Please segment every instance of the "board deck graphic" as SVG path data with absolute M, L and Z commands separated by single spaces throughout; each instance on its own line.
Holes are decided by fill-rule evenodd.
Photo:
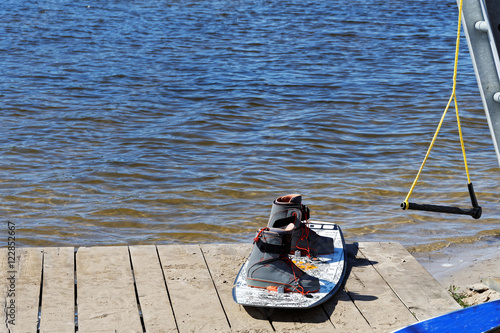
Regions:
M 248 306 L 275 308 L 308 308 L 316 306 L 324 302 L 334 295 L 340 288 L 344 278 L 346 269 L 345 256 L 345 245 L 343 236 L 340 227 L 333 223 L 314 221 L 309 221 L 307 225 L 319 235 L 332 238 L 335 248 L 333 253 L 319 256 L 313 260 L 306 256 L 300 256 L 290 255 L 290 258 L 297 266 L 310 275 L 318 278 L 320 282 L 320 291 L 304 295 L 299 293 L 271 291 L 265 289 L 249 287 L 246 282 L 246 276 L 248 261 L 242 266 L 235 280 L 233 288 L 233 298 L 236 303 Z

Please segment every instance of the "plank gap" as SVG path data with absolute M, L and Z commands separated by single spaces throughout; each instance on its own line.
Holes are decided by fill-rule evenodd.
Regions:
M 269 323 L 272 329 L 272 330 L 276 332 L 277 330 L 273 323 L 272 314 L 273 311 L 274 313 L 274 309 L 272 308 L 258 308 L 264 315 Z
M 370 323 L 361 310 L 357 305 L 354 298 L 352 296 L 348 289 L 345 286 L 344 289 L 347 295 L 360 314 L 369 326 L 372 327 Z
M 160 255 L 158 251 L 158 248 L 155 244 L 155 248 L 159 263 L 164 282 L 165 288 L 167 292 L 169 302 L 174 320 L 174 322 L 178 333 L 179 331 L 180 333 L 176 317 L 174 308 L 172 302 L 170 294 L 168 288 L 167 282 Z
M 138 313 L 139 311 L 139 316 L 143 332 L 146 332 L 145 324 L 143 316 L 138 293 L 137 288 L 134 270 L 132 260 L 130 251 L 130 247 L 127 247 L 128 252 L 129 254 L 129 258 L 131 269 L 132 276 L 137 305 Z
M 263 308 L 257 308 L 264 316 L 268 321 L 273 331 L 276 332 L 277 330 L 273 324 L 272 315 L 273 311 L 274 313 L 274 308 L 265 308 L 261 307 Z
M 216 284 L 214 280 L 208 264 L 201 246 L 199 248 L 204 261 L 207 269 L 214 288 L 216 292 L 216 294 L 222 309 L 228 324 L 231 329 L 231 324 L 228 317 L 225 309 L 218 291 Z
M 351 273 L 357 279 L 361 282 L 356 276 L 356 275 L 352 270 L 353 267 L 351 261 L 350 262 L 349 257 L 347 249 L 346 248 L 345 254 L 344 252 L 346 263 L 346 265 L 351 265 L 351 267 L 348 266 L 346 271 L 346 275 L 343 282 L 343 288 L 345 292 L 349 298 L 351 302 L 365 321 L 369 327 L 373 327 L 372 326 L 369 321 L 361 310 L 358 306 L 353 296 L 349 291 L 347 287 L 346 288 L 347 280 L 351 277 Z M 356 255 L 359 251 L 359 244 L 357 243 L 352 243 L 352 246 L 355 248 L 356 254 L 354 254 L 354 258 L 356 261 Z M 371 262 L 369 264 L 373 266 Z
M 363 248 L 360 243 L 357 243 L 348 250 L 348 256 L 349 264 L 353 265 L 350 274 L 349 278 L 346 283 L 346 287 L 349 291 L 351 296 L 354 300 L 355 304 L 369 323 L 372 328 L 380 329 L 388 331 L 396 325 L 403 326 L 418 322 L 404 303 L 402 302 L 400 297 L 394 293 L 394 288 L 388 285 L 387 277 L 381 276 L 381 272 L 375 269 L 375 265 L 381 265 L 382 260 L 376 260 L 379 258 L 370 256 L 370 254 L 361 251 Z
M 37 333 L 41 332 L 40 331 L 40 329 L 42 310 L 42 297 L 44 278 L 44 265 L 45 255 L 45 251 L 42 251 L 42 255 L 41 272 L 40 288 L 39 295 L 38 314 L 37 323 Z
M 75 332 L 78 332 L 78 311 L 77 292 L 77 286 L 78 288 L 77 279 L 77 270 L 76 257 L 78 249 L 76 248 L 75 247 L 74 254 L 74 258 L 73 256 L 74 262 L 74 322 Z
M 273 331 L 275 332 L 277 331 L 272 322 L 271 318 L 269 316 L 267 317 L 270 325 Z
M 368 258 L 358 246 L 358 251 L 366 258 L 377 273 L 387 285 L 389 288 L 405 307 L 415 319 L 418 323 L 419 319 L 416 315 L 404 301 L 393 287 L 375 266 L 373 263 L 373 261 Z
M 124 246 L 109 247 L 105 246 L 97 246 L 95 247 L 82 247 L 77 251 L 78 304 L 78 327 L 80 332 L 128 332 L 143 333 L 143 329 L 141 324 L 136 302 L 131 269 L 129 257 L 128 247 Z
M 328 313 L 324 306 L 324 304 L 321 304 L 321 308 L 326 316 L 328 320 L 333 327 L 335 330 L 336 328 L 334 324 L 331 319 L 331 317 Z

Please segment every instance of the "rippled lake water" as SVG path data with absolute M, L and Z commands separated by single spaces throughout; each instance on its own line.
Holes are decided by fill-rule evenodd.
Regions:
M 186 1 L 116 0 L 86 1 L 48 0 L 5 1 L 0 8 L 0 74 L 0 209 L 3 220 L 16 222 L 18 242 L 26 246 L 232 242 L 249 242 L 257 229 L 266 225 L 273 198 L 289 193 L 301 193 L 314 218 L 339 223 L 348 241 L 398 241 L 414 252 L 435 251 L 453 244 L 498 242 L 500 236 L 498 194 L 500 174 L 465 41 L 462 37 L 457 93 L 471 176 L 483 213 L 482 219 L 402 210 L 398 207 L 408 192 L 451 93 L 458 8 L 455 1 L 411 0 L 407 1 L 225 0 Z M 414 202 L 466 206 L 470 204 L 453 109 L 450 113 L 412 198 Z

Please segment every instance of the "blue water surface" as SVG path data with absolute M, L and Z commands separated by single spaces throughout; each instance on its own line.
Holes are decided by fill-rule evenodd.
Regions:
M 7 0 L 1 5 L 0 40 L 0 208 L 3 220 L 16 221 L 19 244 L 30 246 L 121 244 L 145 244 L 250 241 L 256 229 L 265 226 L 273 199 L 288 193 L 301 193 L 314 218 L 339 223 L 348 240 L 397 241 L 416 251 L 434 250 L 453 244 L 498 240 L 498 194 L 499 172 L 466 43 L 462 37 L 457 93 L 472 179 L 484 211 L 482 219 L 403 211 L 399 208 L 414 179 L 451 92 L 458 11 L 455 1 L 422 1 L 210 0 L 200 1 L 102 0 L 98 1 L 34 0 L 21 1 Z M 452 109 L 411 200 L 424 203 L 469 206 L 467 183 Z

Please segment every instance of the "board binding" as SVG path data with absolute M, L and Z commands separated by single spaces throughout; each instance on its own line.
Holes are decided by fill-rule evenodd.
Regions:
M 317 277 L 320 281 L 320 291 L 304 295 L 296 292 L 286 292 L 279 288 L 270 288 L 268 289 L 249 287 L 246 282 L 246 275 L 248 264 L 248 259 L 241 268 L 235 280 L 232 291 L 234 301 L 239 304 L 246 306 L 270 308 L 304 309 L 317 306 L 331 298 L 340 288 L 344 279 L 346 270 L 345 255 L 345 242 L 340 227 L 336 224 L 327 222 L 315 221 L 310 221 L 306 224 L 311 230 L 315 231 L 318 235 L 332 238 L 334 245 L 334 252 L 329 254 L 317 256 L 314 260 L 306 256 L 302 256 L 298 254 L 289 256 L 292 261 L 309 275 Z

